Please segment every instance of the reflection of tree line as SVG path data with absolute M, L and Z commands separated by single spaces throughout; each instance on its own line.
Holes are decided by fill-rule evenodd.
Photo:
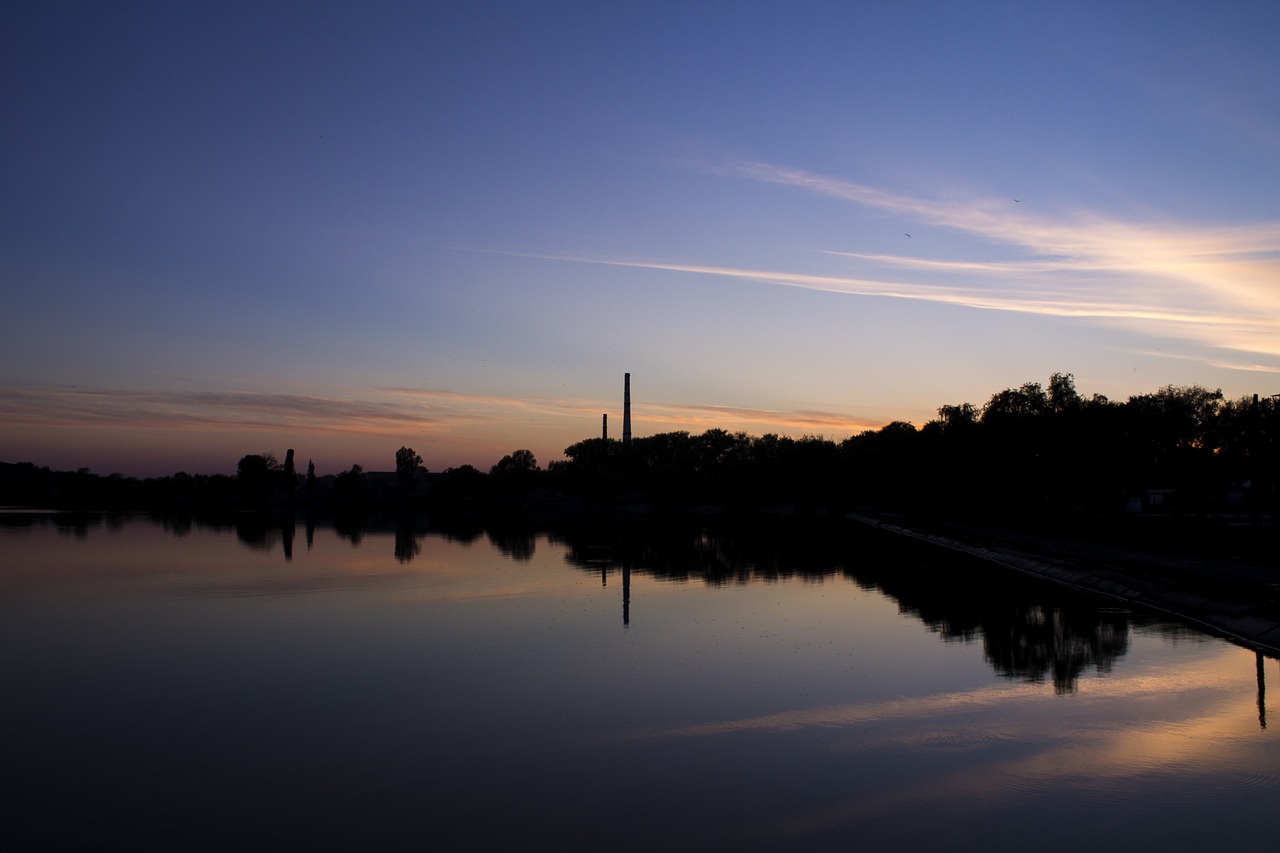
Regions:
M 430 535 L 468 543 L 483 536 L 506 557 L 518 561 L 532 558 L 540 532 L 565 548 L 568 564 L 607 579 L 614 572 L 629 581 L 633 572 L 668 581 L 697 581 L 715 586 L 839 576 L 894 599 L 903 613 L 918 619 L 948 642 L 982 642 L 987 661 L 1003 676 L 1034 681 L 1050 680 L 1058 692 L 1072 691 L 1079 676 L 1090 669 L 1106 673 L 1129 646 L 1129 615 L 1100 609 L 1093 600 L 987 565 L 981 561 L 857 525 L 843 525 L 830 520 L 800 519 L 705 525 L 669 518 L 567 525 L 545 531 L 515 522 L 481 525 L 472 519 L 441 522 L 416 513 L 376 517 L 342 514 L 324 519 L 309 515 L 301 522 L 310 549 L 317 524 L 328 524 L 340 538 L 358 546 L 369 532 L 394 534 L 394 558 L 405 564 L 421 554 L 423 540 Z M 258 514 L 244 514 L 233 521 L 237 537 L 247 547 L 271 551 L 278 542 L 290 559 L 295 525 L 293 519 L 270 521 Z M 622 593 L 629 598 L 629 582 Z
M 612 572 L 623 576 L 624 622 L 629 621 L 630 575 L 635 572 L 663 580 L 698 581 L 714 586 L 799 578 L 817 580 L 838 575 L 894 599 L 903 613 L 918 619 L 948 642 L 982 641 L 987 661 L 1003 676 L 1034 681 L 1051 680 L 1057 692 L 1071 692 L 1080 674 L 1090 669 L 1105 673 L 1128 650 L 1130 622 L 1143 617 L 1097 605 L 1095 600 L 994 567 L 980 560 L 865 527 L 818 519 L 733 522 L 699 525 L 686 518 L 596 522 L 543 529 L 508 519 L 505 524 L 481 524 L 472 517 L 456 517 L 442 523 L 419 513 L 371 516 L 364 513 L 275 517 L 251 512 L 218 518 L 159 515 L 150 519 L 179 538 L 197 529 L 231 530 L 246 548 L 272 553 L 279 544 L 285 560 L 291 560 L 300 526 L 307 550 L 313 547 L 317 528 L 329 527 L 341 539 L 360 546 L 368 533 L 394 533 L 394 559 L 406 564 L 421 554 L 423 540 L 429 536 L 467 543 L 483 537 L 508 558 L 522 562 L 532 558 L 539 534 L 564 547 L 568 564 L 601 577 L 606 584 Z M 59 513 L 0 513 L 0 525 L 15 527 L 51 525 L 80 539 L 95 529 L 118 530 L 135 517 L 129 514 Z M 1264 656 L 1257 654 L 1258 713 L 1261 726 L 1266 728 Z M 1183 636 L 1184 629 L 1161 622 L 1156 626 Z
M 369 533 L 393 532 L 395 536 L 394 556 L 401 562 L 408 562 L 421 553 L 421 540 L 429 534 L 441 534 L 440 529 L 428 523 L 426 516 L 420 513 L 374 516 L 363 512 L 341 513 L 266 513 L 244 512 L 195 516 L 186 514 L 154 514 L 145 517 L 173 536 L 182 538 L 197 530 L 233 532 L 241 545 L 252 550 L 271 554 L 279 547 L 286 560 L 291 560 L 300 534 L 308 551 L 313 547 L 317 529 L 330 529 L 342 540 L 359 547 Z M 132 513 L 0 513 L 0 526 L 15 527 L 53 526 L 60 531 L 83 539 L 97 529 L 117 530 L 139 516 Z M 491 539 L 510 556 L 527 559 L 532 553 L 532 544 L 521 539 L 510 543 L 502 536 L 491 534 Z M 468 541 L 485 532 L 483 528 L 472 530 L 461 526 L 448 537 Z
M 394 534 L 393 555 L 398 562 L 407 563 L 421 555 L 425 537 L 439 536 L 451 541 L 470 542 L 483 536 L 504 555 L 516 561 L 527 561 L 534 555 L 537 531 L 526 525 L 515 523 L 481 525 L 470 519 L 443 524 L 430 520 L 425 514 L 412 512 L 376 515 L 360 512 L 325 515 L 309 513 L 300 517 L 247 513 L 238 514 L 227 523 L 205 522 L 206 527 L 233 527 L 238 540 L 248 548 L 270 552 L 280 543 L 286 560 L 291 559 L 295 532 L 300 522 L 303 528 L 307 550 L 312 548 L 317 527 L 328 527 L 341 539 L 356 547 L 370 534 Z M 169 528 L 178 536 L 190 530 L 189 524 L 185 529 Z
M 817 580 L 838 575 L 893 598 L 902 612 L 918 619 L 948 642 L 982 641 L 986 659 L 1003 676 L 1034 681 L 1051 680 L 1057 693 L 1073 691 L 1079 675 L 1089 670 L 1107 672 L 1129 646 L 1129 615 L 1100 609 L 1091 599 L 986 565 L 980 561 L 860 527 L 795 521 L 713 527 L 672 524 L 594 525 L 560 531 L 553 536 L 566 546 L 568 562 L 585 571 L 599 574 L 609 568 L 666 580 L 701 581 L 714 586 L 796 578 Z
M 985 564 L 977 559 L 922 547 L 912 553 L 912 564 L 908 570 L 876 561 L 854 572 L 858 584 L 876 589 L 896 599 L 903 613 L 914 616 L 949 642 L 981 640 L 987 660 L 1000 675 L 1034 681 L 1051 680 L 1057 693 L 1072 692 L 1079 675 L 1088 670 L 1109 673 L 1115 660 L 1127 652 L 1129 644 L 1129 615 L 1112 609 L 1100 609 L 1093 599 Z

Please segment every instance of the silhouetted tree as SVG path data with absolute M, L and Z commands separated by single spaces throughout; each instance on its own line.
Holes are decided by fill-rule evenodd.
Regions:
M 992 424 L 1045 414 L 1049 409 L 1048 397 L 1039 383 L 1029 382 L 1016 389 L 1006 389 L 993 395 L 983 408 L 982 419 L 984 423 Z
M 354 463 L 349 470 L 339 473 L 335 479 L 334 486 L 335 497 L 347 501 L 355 501 L 363 498 L 366 490 L 366 480 L 362 466 Z
M 1235 486 L 1249 489 L 1251 503 L 1257 500 L 1262 491 L 1272 488 L 1277 484 L 1280 459 L 1280 399 L 1273 397 L 1255 396 L 1224 402 L 1218 410 L 1214 423 L 1213 447 L 1217 448 L 1224 475 Z
M 487 476 L 470 464 L 457 467 L 451 467 L 442 472 L 432 486 L 430 497 L 432 505 L 447 510 L 472 507 L 480 503 L 485 497 Z
M 1126 407 L 1132 414 L 1135 426 L 1146 431 L 1153 442 L 1167 449 L 1205 448 L 1209 445 L 1213 424 L 1223 399 L 1223 392 L 1219 389 L 1212 392 L 1201 386 L 1180 387 L 1169 385 L 1152 394 L 1132 396 Z
M 239 461 L 237 467 L 237 476 L 240 480 L 248 482 L 264 482 L 268 480 L 271 472 L 277 470 L 279 466 L 273 454 L 269 453 L 244 455 Z
M 280 466 L 273 454 L 269 453 L 247 455 L 241 458 L 237 466 L 237 479 L 242 497 L 254 501 L 264 501 L 270 496 Z
M 403 445 L 395 454 L 396 474 L 401 483 L 406 485 L 412 484 L 422 466 L 423 458 L 411 448 Z
M 1223 396 L 1221 390 L 1211 391 L 1201 386 L 1178 387 L 1169 385 L 1152 394 L 1132 396 L 1123 408 L 1124 433 L 1123 438 L 1130 477 L 1129 488 L 1148 488 L 1155 486 L 1183 490 L 1183 500 L 1191 500 L 1209 488 L 1217 449 L 1214 442 L 1220 439 L 1215 428 Z
M 285 492 L 291 497 L 296 489 L 297 483 L 297 479 L 295 465 L 295 454 L 293 448 L 286 449 L 286 455 L 281 477 Z
M 1074 378 L 1072 374 L 1054 373 L 1050 379 L 1048 393 L 1048 404 L 1051 411 L 1056 414 L 1062 414 L 1079 411 L 1083 405 L 1083 401 L 1077 392 L 1074 383 Z
M 635 458 L 636 444 L 625 447 L 620 441 L 596 437 L 572 444 L 564 450 L 566 461 L 562 464 L 552 463 L 549 470 L 556 487 L 564 492 L 578 496 L 594 503 L 609 503 L 626 487 L 628 460 Z
M 519 449 L 505 456 L 490 469 L 489 496 L 504 501 L 509 501 L 527 496 L 538 483 L 540 471 L 533 453 L 526 449 Z
M 529 474 L 539 470 L 534 454 L 526 449 L 519 449 L 504 457 L 492 467 L 490 473 L 495 476 L 508 476 Z
M 962 430 L 971 430 L 978 422 L 979 410 L 972 404 L 967 402 L 956 405 L 945 405 L 938 408 L 938 422 L 944 431 Z

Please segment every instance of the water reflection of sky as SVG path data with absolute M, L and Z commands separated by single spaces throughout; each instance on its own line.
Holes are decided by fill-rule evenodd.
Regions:
M 1280 778 L 1280 743 L 1259 721 L 1256 658 L 1246 650 L 1157 622 L 1126 624 L 1123 651 L 1105 667 L 1084 667 L 1064 693 L 1048 679 L 999 674 L 983 631 L 994 625 L 910 593 L 911 585 L 940 583 L 912 557 L 876 584 L 843 572 L 773 575 L 771 580 L 711 584 L 632 567 L 628 573 L 629 621 L 624 626 L 622 569 L 592 572 L 566 562 L 569 544 L 539 536 L 513 560 L 488 540 L 421 535 L 412 560 L 397 560 L 394 533 L 367 532 L 357 542 L 320 527 L 285 560 L 280 546 L 250 547 L 228 530 L 196 528 L 180 538 L 141 520 L 64 536 L 51 526 L 0 529 L 0 652 L 12 691 L 5 722 L 31 736 L 12 749 L 5 793 L 20 813 L 49 816 L 49 794 L 65 805 L 59 832 L 126 838 L 139 801 L 168 814 L 152 831 L 173 839 L 197 830 L 215 848 L 257 833 L 295 847 L 323 839 L 400 846 L 431 836 L 446 846 L 512 846 L 534 834 L 559 847 L 844 846 L 850 844 L 1025 846 L 1028 831 L 1053 850 L 1102 834 L 1112 842 L 1263 849 L 1251 823 L 1269 816 Z M 1047 591 L 1035 607 L 1081 607 Z M 1028 600 L 1010 597 L 999 605 L 1027 613 Z M 941 623 L 981 628 L 948 636 Z M 1082 624 L 1070 611 L 1055 626 Z

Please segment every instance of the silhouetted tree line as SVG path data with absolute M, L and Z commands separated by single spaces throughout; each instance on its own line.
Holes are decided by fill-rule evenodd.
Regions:
M 590 439 L 566 448 L 567 462 L 552 464 L 557 487 L 601 501 L 651 500 L 654 504 L 822 507 L 860 506 L 915 512 L 1031 514 L 1049 512 L 1109 514 L 1160 507 L 1192 512 L 1274 509 L 1280 458 L 1280 409 L 1273 397 L 1224 401 L 1222 393 L 1197 386 L 1170 386 L 1117 403 L 1099 395 L 1086 398 L 1077 393 L 1071 374 L 1053 374 L 1047 388 L 1033 382 L 995 393 L 982 407 L 969 403 L 940 406 L 937 417 L 920 427 L 901 421 L 836 442 L 822 437 L 753 436 L 716 429 L 697 435 L 677 431 L 633 440 L 629 447 L 612 440 Z
M 296 508 L 360 509 L 366 504 L 398 504 L 418 502 L 428 493 L 428 473 L 419 454 L 404 446 L 395 455 L 395 474 L 367 474 L 358 463 L 335 475 L 317 476 L 314 461 L 309 459 L 304 474 L 296 470 L 294 449 L 287 449 L 283 463 L 271 452 L 248 454 L 238 460 L 235 475 L 191 475 L 183 471 L 167 477 L 141 479 L 115 474 L 100 476 L 84 468 L 74 472 L 55 471 L 28 463 L 0 463 L 0 506 L 18 506 L 93 511 L 134 510 L 186 510 L 208 512 L 250 510 L 277 513 Z
M 542 468 L 527 448 L 505 456 L 485 472 L 467 464 L 430 475 L 411 447 L 396 452 L 394 474 L 368 473 L 357 464 L 336 475 L 317 477 L 311 461 L 304 476 L 295 471 L 292 449 L 281 464 L 272 453 L 244 455 L 234 477 L 179 474 L 150 480 L 49 470 L 24 463 L 0 465 L 0 504 L 100 509 L 210 507 L 274 510 L 294 506 L 330 505 L 353 510 L 370 505 L 399 505 L 436 511 L 552 515 L 592 508 L 652 507 L 657 509 L 786 507 L 807 511 L 855 506 L 920 513 L 1025 515 L 1046 513 L 1111 514 L 1159 508 L 1193 513 L 1274 511 L 1280 470 L 1280 404 L 1271 396 L 1225 401 L 1222 393 L 1199 386 L 1170 386 L 1120 402 L 1078 394 L 1071 374 L 1056 373 L 1045 387 L 1035 381 L 997 392 L 982 406 L 966 403 L 940 406 L 937 417 L 921 426 L 899 421 L 837 441 L 818 436 L 751 435 L 714 429 L 699 434 L 677 431 L 619 441 L 593 437 L 565 448 L 566 459 Z

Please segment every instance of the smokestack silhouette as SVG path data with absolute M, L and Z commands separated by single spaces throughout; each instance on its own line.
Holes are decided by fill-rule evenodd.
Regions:
M 608 432 L 607 413 L 602 413 L 602 439 L 607 441 L 608 437 Z
M 624 374 L 624 402 L 623 431 L 622 440 L 624 445 L 629 445 L 631 442 L 631 408 L 630 385 L 630 372 Z

